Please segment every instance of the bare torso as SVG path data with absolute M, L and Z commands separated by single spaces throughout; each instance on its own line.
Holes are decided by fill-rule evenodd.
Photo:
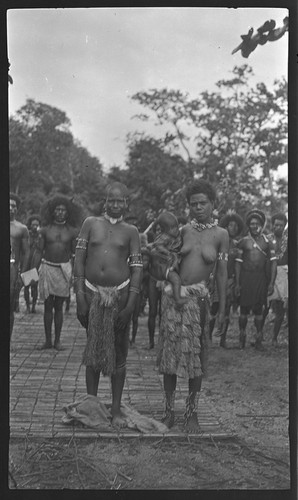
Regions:
M 40 233 L 42 237 L 42 243 L 41 243 L 43 251 L 42 257 L 46 260 L 56 263 L 64 263 L 69 261 L 75 249 L 75 243 L 78 230 L 75 228 L 66 224 L 64 225 L 52 224 L 41 229 Z
M 103 286 L 115 286 L 120 284 L 130 277 L 130 272 L 128 264 L 128 258 L 131 252 L 133 238 L 137 242 L 133 245 L 138 249 L 138 234 L 135 227 L 122 222 L 113 225 L 108 221 L 102 217 L 90 217 L 88 222 L 88 234 L 84 235 L 88 242 L 87 255 L 85 265 L 85 276 L 89 282 Z
M 182 228 L 183 245 L 181 249 L 181 254 L 182 258 L 180 266 L 180 274 L 182 285 L 189 285 L 201 282 L 202 281 L 208 281 L 215 264 L 223 235 L 226 231 L 219 227 L 214 227 L 210 229 L 199 232 L 189 224 Z
M 11 252 L 11 256 L 15 261 L 15 265 L 18 269 L 22 255 L 24 241 L 26 241 L 28 246 L 29 237 L 29 233 L 27 227 L 23 224 L 18 221 L 14 220 L 10 222 L 10 236 Z
M 269 243 L 265 241 L 263 236 L 258 237 L 255 241 L 252 237 L 248 236 L 242 239 L 239 243 L 238 247 L 243 251 L 242 258 L 243 260 L 242 269 L 246 271 L 257 271 L 264 270 L 266 264 L 267 256 L 262 253 L 257 247 L 255 243 L 269 256 L 268 249 L 269 251 Z

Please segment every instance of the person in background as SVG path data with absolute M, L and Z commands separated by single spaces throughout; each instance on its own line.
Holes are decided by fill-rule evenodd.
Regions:
M 57 351 L 62 349 L 60 339 L 63 322 L 63 306 L 64 300 L 70 295 L 70 287 L 74 254 L 78 232 L 78 227 L 82 217 L 81 208 L 66 196 L 58 194 L 52 198 L 42 207 L 41 214 L 45 224 L 40 230 L 41 240 L 41 260 L 39 280 L 39 291 L 40 297 L 44 302 L 44 316 L 45 342 L 40 349 L 48 349 L 52 348 L 52 325 L 54 319 L 54 347 Z
M 267 235 L 267 237 L 274 244 L 277 261 L 277 273 L 274 287 L 273 294 L 268 296 L 269 303 L 269 307 L 271 306 L 275 314 L 273 330 L 272 345 L 277 347 L 278 343 L 277 340 L 285 314 L 288 315 L 288 233 L 286 229 L 287 222 L 287 218 L 285 214 L 280 211 L 272 216 L 271 220 L 272 224 L 273 233 Z
M 149 304 L 148 321 L 149 345 L 149 349 L 153 349 L 155 345 L 155 332 L 157 314 L 159 317 L 159 325 L 160 323 L 160 315 L 161 293 L 161 286 L 162 282 L 153 277 L 151 273 L 150 266 L 150 260 L 149 262 L 149 269 L 148 292 L 148 300 Z M 161 232 L 159 224 L 154 223 L 149 234 L 150 238 L 154 240 Z M 150 240 L 149 244 L 152 243 Z
M 148 271 L 149 265 L 149 252 L 147 249 L 148 240 L 147 239 L 147 235 L 143 233 L 140 233 L 140 240 L 141 250 L 143 265 L 142 275 L 141 279 L 140 292 L 137 297 L 135 306 L 134 311 L 132 317 L 132 335 L 130 345 L 134 345 L 138 329 L 138 322 L 141 311 L 144 306 L 144 299 L 148 293 L 148 281 L 149 275 Z
M 30 253 L 29 260 L 28 269 L 38 268 L 40 264 L 41 259 L 40 242 L 41 236 L 39 232 L 41 220 L 40 215 L 34 214 L 28 218 L 27 222 L 27 226 L 29 233 L 29 243 Z M 36 304 L 38 296 L 38 282 L 36 281 L 27 286 L 24 287 L 24 295 L 26 306 L 26 313 L 36 313 Z M 31 291 L 32 306 L 30 312 L 30 293 Z
M 224 228 L 228 231 L 229 237 L 229 245 L 227 269 L 227 273 L 228 277 L 227 282 L 225 319 L 223 330 L 219 332 L 220 338 L 220 346 L 226 349 L 226 337 L 229 324 L 230 311 L 232 306 L 237 300 L 235 296 L 235 259 L 239 253 L 237 246 L 237 241 L 244 227 L 244 223 L 241 217 L 233 210 L 229 210 L 219 221 L 219 226 Z M 214 328 L 219 307 L 219 300 L 216 285 L 214 287 L 213 299 L 211 307 L 211 314 L 209 328 L 209 332 L 210 340 L 212 340 L 212 333 Z M 216 268 L 214 273 L 216 273 Z
M 18 297 L 23 284 L 20 274 L 28 270 L 29 258 L 30 253 L 29 244 L 29 235 L 28 228 L 20 222 L 15 219 L 21 202 L 19 196 L 14 193 L 10 193 L 10 339 L 12 334 L 14 322 L 14 317 L 16 297 Z
M 266 221 L 265 213 L 255 207 L 247 213 L 246 224 L 248 228 L 248 234 L 238 242 L 239 255 L 235 259 L 235 272 L 236 280 L 235 293 L 240 299 L 240 315 L 239 319 L 240 339 L 240 348 L 244 349 L 246 341 L 246 330 L 248 315 L 252 309 L 254 316 L 254 321 L 256 332 L 254 345 L 256 349 L 263 350 L 262 340 L 263 316 L 267 301 L 267 296 L 273 294 L 277 266 L 274 245 L 263 233 Z M 267 278 L 267 261 L 270 265 L 269 274 L 269 284 Z

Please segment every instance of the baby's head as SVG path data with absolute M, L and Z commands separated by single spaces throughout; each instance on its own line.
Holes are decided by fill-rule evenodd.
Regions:
M 161 232 L 168 234 L 172 236 L 177 236 L 179 233 L 179 224 L 177 219 L 175 215 L 170 212 L 165 211 L 160 214 L 157 219 L 156 222 L 160 226 L 161 230 Z

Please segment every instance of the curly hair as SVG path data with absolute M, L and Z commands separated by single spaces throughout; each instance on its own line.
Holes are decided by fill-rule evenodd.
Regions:
M 10 199 L 15 201 L 16 203 L 17 209 L 18 209 L 21 203 L 21 201 L 20 197 L 16 194 L 12 192 L 10 192 L 10 196 L 9 197 Z
M 32 221 L 34 220 L 38 220 L 40 225 L 41 223 L 41 216 L 37 214 L 33 214 L 29 216 L 26 223 L 27 228 L 30 229 Z
M 192 182 L 188 187 L 186 191 L 186 197 L 189 204 L 190 200 L 190 199 L 192 195 L 201 193 L 206 195 L 210 201 L 210 202 L 214 203 L 214 202 L 216 198 L 216 192 L 213 186 L 207 181 L 203 179 L 199 179 Z
M 59 193 L 50 199 L 42 206 L 41 211 L 41 217 L 43 225 L 49 225 L 53 223 L 53 218 L 55 209 L 59 205 L 64 205 L 67 210 L 67 223 L 72 226 L 77 227 L 82 223 L 83 215 L 81 206 L 73 202 L 73 198 L 69 198 Z
M 285 214 L 281 212 L 277 212 L 279 213 L 275 213 L 271 218 L 272 225 L 274 224 L 275 220 L 282 220 L 286 226 L 287 222 L 287 218 Z
M 240 235 L 244 227 L 244 222 L 240 215 L 238 215 L 235 211 L 231 210 L 229 210 L 226 214 L 222 216 L 219 222 L 219 226 L 224 228 L 228 228 L 227 227 L 231 221 L 233 221 L 237 224 L 238 228 L 237 236 L 238 235 Z

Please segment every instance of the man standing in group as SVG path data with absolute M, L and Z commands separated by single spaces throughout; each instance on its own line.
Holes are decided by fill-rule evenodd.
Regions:
M 38 270 L 41 258 L 40 255 L 40 242 L 41 236 L 38 230 L 39 230 L 41 220 L 39 215 L 34 214 L 30 216 L 27 222 L 27 227 L 29 231 L 29 245 L 30 251 L 28 268 L 31 269 L 35 268 Z M 31 292 L 32 303 L 31 312 L 34 313 L 36 312 L 36 305 L 38 294 L 38 282 L 36 281 L 29 285 L 24 287 L 24 295 L 26 306 L 27 313 L 30 313 L 30 288 Z
M 15 193 L 10 193 L 10 338 L 12 333 L 14 321 L 14 308 L 16 299 L 23 285 L 20 273 L 27 271 L 28 267 L 30 249 L 29 251 L 29 235 L 27 227 L 23 224 L 16 220 L 16 216 L 20 203 L 20 199 Z
M 46 340 L 41 349 L 47 349 L 52 348 L 52 324 L 54 319 L 55 338 L 54 343 L 54 349 L 61 350 L 60 338 L 63 322 L 63 301 L 69 296 L 72 271 L 72 259 L 74 256 L 78 227 L 81 221 L 81 209 L 64 195 L 56 195 L 45 204 L 42 208 L 42 218 L 46 225 L 40 229 L 41 241 L 40 245 L 42 258 L 41 262 L 39 280 L 39 287 L 40 299 L 44 301 L 44 323 Z
M 256 208 L 248 212 L 246 219 L 246 223 L 248 227 L 248 235 L 241 239 L 238 244 L 240 254 L 235 260 L 236 284 L 235 291 L 237 296 L 240 296 L 240 316 L 239 320 L 240 336 L 240 348 L 245 348 L 246 335 L 245 331 L 249 314 L 252 309 L 254 316 L 254 323 L 256 328 L 255 349 L 263 350 L 262 340 L 263 313 L 267 303 L 267 296 L 272 294 L 273 292 L 276 275 L 276 258 L 274 244 L 263 234 L 266 218 L 264 213 L 260 210 Z M 266 273 L 268 260 L 270 263 L 270 273 L 269 284 Z
M 226 337 L 230 320 L 229 321 L 231 306 L 238 300 L 235 296 L 235 259 L 238 255 L 237 240 L 243 229 L 244 223 L 241 217 L 233 210 L 228 210 L 226 214 L 220 219 L 219 226 L 224 228 L 228 231 L 229 237 L 229 245 L 227 269 L 227 287 L 225 311 L 225 320 L 223 329 L 220 332 L 220 346 L 226 349 Z M 216 284 L 215 284 L 214 288 L 209 327 L 209 332 L 210 340 L 212 340 L 212 333 L 214 328 L 219 307 L 219 299 Z M 216 274 L 216 270 L 213 274 Z
M 128 192 L 126 186 L 116 181 L 107 187 L 106 195 L 105 214 L 99 217 L 89 217 L 84 221 L 77 242 L 74 272 L 74 282 L 77 304 L 77 316 L 81 324 L 87 331 L 87 342 L 83 357 L 83 362 L 86 366 L 86 385 L 88 394 L 97 396 L 100 374 L 111 376 L 112 392 L 112 424 L 117 427 L 124 427 L 126 423 L 120 409 L 122 395 L 126 371 L 126 363 L 129 341 L 129 327 L 137 296 L 139 294 L 142 271 L 142 260 L 139 234 L 137 228 L 123 221 L 123 217 L 127 207 L 128 199 Z
M 288 235 L 285 229 L 287 222 L 287 218 L 284 213 L 279 212 L 272 216 L 272 220 L 273 234 L 268 235 L 268 239 L 272 241 L 275 246 L 275 251 L 277 259 L 277 272 L 273 294 L 268 297 L 275 315 L 274 323 L 272 344 L 276 347 L 277 345 L 277 339 L 285 314 L 288 310 Z

